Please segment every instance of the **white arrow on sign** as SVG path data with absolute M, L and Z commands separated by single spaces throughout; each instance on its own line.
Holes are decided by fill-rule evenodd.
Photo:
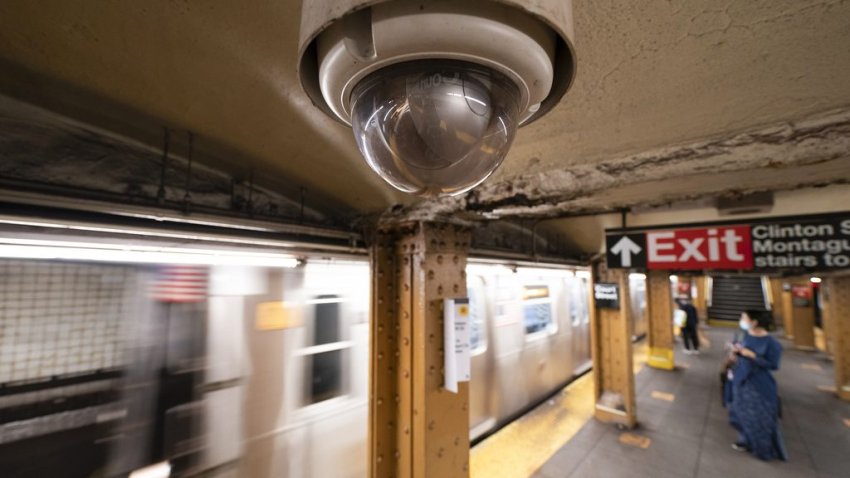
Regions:
M 640 253 L 643 249 L 627 236 L 623 236 L 611 249 L 611 252 L 616 255 L 620 255 L 621 259 L 621 266 L 625 268 L 631 267 L 632 263 L 632 255 Z

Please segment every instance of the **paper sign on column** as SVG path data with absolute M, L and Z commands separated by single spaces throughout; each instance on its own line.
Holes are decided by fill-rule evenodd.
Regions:
M 469 299 L 444 299 L 444 350 L 445 388 L 454 393 L 458 393 L 458 382 L 468 382 L 470 378 L 470 328 Z

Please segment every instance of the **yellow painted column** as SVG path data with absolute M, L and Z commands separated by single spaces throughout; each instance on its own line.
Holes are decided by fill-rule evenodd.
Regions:
M 782 301 L 783 317 L 783 324 L 784 334 L 787 339 L 794 339 L 794 316 L 792 303 L 791 284 L 790 282 L 783 281 Z
M 831 325 L 834 360 L 834 367 L 837 393 L 842 400 L 850 401 L 850 275 L 840 276 L 826 278 L 826 299 L 829 303 L 830 315 L 833 320 Z
M 794 346 L 799 349 L 804 350 L 815 350 L 815 316 L 811 284 L 807 281 L 798 280 L 791 283 L 791 313 L 793 325 Z M 801 292 L 806 290 L 808 294 L 808 299 L 795 295 L 795 291 Z
M 591 331 L 596 403 L 594 414 L 595 418 L 605 423 L 615 423 L 631 428 L 637 424 L 632 344 L 632 322 L 630 318 L 628 273 L 617 269 L 603 274 L 607 282 L 615 283 L 619 290 L 619 308 L 615 309 L 600 307 L 594 300 Z
M 469 383 L 460 383 L 457 394 L 444 390 L 443 298 L 463 298 L 466 294 L 466 252 L 469 247 L 469 231 L 450 225 L 423 223 L 413 223 L 379 230 L 371 250 L 373 292 L 372 297 L 372 322 L 370 359 L 369 472 L 371 477 L 428 478 L 469 477 Z
M 783 280 L 780 278 L 770 278 L 769 280 L 772 312 L 775 324 L 782 324 L 785 328 L 785 304 L 783 298 Z
M 649 356 L 647 364 L 654 368 L 670 370 L 675 369 L 674 356 L 674 334 L 672 317 L 673 305 L 670 289 L 669 274 L 665 271 L 649 271 L 647 275 L 647 310 L 649 319 L 648 336 Z
M 829 356 L 833 356 L 834 346 L 833 342 L 835 333 L 834 326 L 835 319 L 830 305 L 829 296 L 829 288 L 827 284 L 823 283 L 820 290 L 821 296 L 821 309 L 822 329 L 824 341 L 824 350 Z

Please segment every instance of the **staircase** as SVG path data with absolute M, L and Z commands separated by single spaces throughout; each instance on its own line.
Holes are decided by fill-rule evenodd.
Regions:
M 750 309 L 765 311 L 765 291 L 763 290 L 761 278 L 757 276 L 712 276 L 712 288 L 711 305 L 708 309 L 708 317 L 710 321 L 717 321 L 737 323 L 743 311 Z

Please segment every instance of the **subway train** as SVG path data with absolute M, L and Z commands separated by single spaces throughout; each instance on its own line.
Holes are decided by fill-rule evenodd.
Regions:
M 209 336 L 222 343 L 207 349 L 211 358 L 225 352 L 240 334 L 233 322 L 234 310 L 241 309 L 249 326 L 242 328 L 244 349 L 239 370 L 251 370 L 242 376 L 243 384 L 227 392 L 205 422 L 221 430 L 208 430 L 208 440 L 222 439 L 233 425 L 213 422 L 225 412 L 246 431 L 241 446 L 230 438 L 236 476 L 359 477 L 366 475 L 368 392 L 368 266 L 367 262 L 311 261 L 299 269 L 253 271 L 267 278 L 253 281 L 284 292 L 281 298 L 245 290 L 236 295 L 232 286 L 221 287 L 231 295 L 219 296 L 216 288 L 211 288 L 209 301 L 210 327 Z M 578 268 L 514 268 L 474 261 L 469 264 L 467 278 L 471 328 L 470 439 L 482 437 L 557 390 L 590 367 L 589 304 L 589 271 Z M 287 305 L 287 323 L 277 340 L 256 329 L 259 316 L 249 316 L 271 300 L 281 300 Z M 216 364 L 209 363 L 207 374 L 216 374 Z M 236 370 L 215 380 L 237 375 Z M 522 386 L 517 386 L 517 377 L 522 377 Z M 268 408 L 254 406 L 263 402 Z
M 98 263 L 80 260 L 0 259 L 3 301 L 0 322 L 0 476 L 183 476 L 203 472 L 208 476 L 237 477 L 365 477 L 368 396 L 369 262 L 348 257 L 309 259 L 269 268 L 232 261 L 225 265 L 129 264 L 97 256 Z M 563 385 L 590 368 L 589 270 L 579 267 L 517 267 L 471 260 L 467 270 L 471 325 L 470 439 L 481 438 L 560 389 Z M 631 304 L 637 327 L 646 299 L 640 276 L 631 277 Z

